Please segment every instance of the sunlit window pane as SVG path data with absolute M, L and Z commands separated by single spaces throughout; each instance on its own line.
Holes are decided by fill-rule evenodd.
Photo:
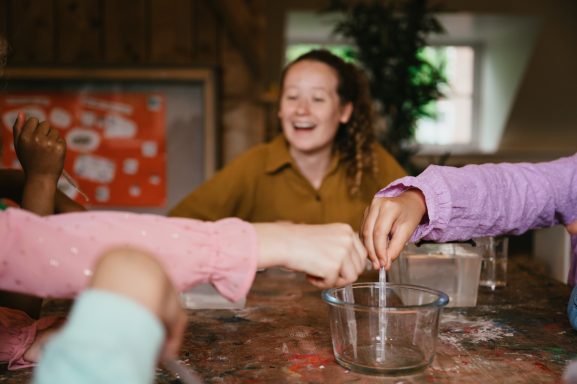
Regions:
M 443 89 L 444 98 L 435 102 L 428 108 L 434 112 L 434 118 L 423 118 L 417 123 L 416 138 L 417 143 L 434 145 L 470 144 L 472 140 L 472 133 L 474 86 L 474 49 L 469 46 L 445 46 L 441 47 L 428 47 L 425 56 L 429 58 L 442 57 L 445 61 L 446 78 L 449 86 Z

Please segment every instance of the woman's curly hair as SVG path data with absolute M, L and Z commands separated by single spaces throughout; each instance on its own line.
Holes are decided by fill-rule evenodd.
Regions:
M 353 107 L 352 113 L 348 123 L 340 124 L 335 137 L 335 149 L 339 154 L 346 167 L 347 179 L 349 186 L 349 192 L 351 196 L 358 194 L 363 177 L 368 173 L 375 173 L 375 163 L 373 146 L 375 141 L 375 137 L 373 125 L 373 111 L 367 78 L 363 72 L 353 64 L 348 63 L 326 49 L 314 49 L 300 56 L 288 65 L 283 71 L 281 79 L 281 87 L 284 82 L 286 74 L 293 64 L 302 61 L 315 61 L 323 63 L 334 69 L 338 79 L 337 93 L 342 105 L 351 102 Z

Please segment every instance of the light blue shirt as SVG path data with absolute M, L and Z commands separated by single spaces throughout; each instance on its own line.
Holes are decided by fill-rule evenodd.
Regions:
M 43 351 L 39 364 L 34 373 L 33 383 L 38 384 L 118 383 L 129 384 L 138 384 L 153 383 L 157 358 L 165 337 L 165 331 L 159 320 L 143 306 L 125 297 L 106 291 L 93 289 L 85 291 L 78 296 L 68 321 L 62 330 L 48 343 Z

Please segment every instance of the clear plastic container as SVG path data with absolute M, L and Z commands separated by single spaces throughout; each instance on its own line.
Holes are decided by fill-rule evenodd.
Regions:
M 507 276 L 508 242 L 508 237 L 487 237 L 475 239 L 477 244 L 486 246 L 482 262 L 479 286 L 487 288 L 491 290 L 495 290 L 506 286 Z
M 348 369 L 362 373 L 377 374 L 397 374 L 421 370 L 428 366 L 434 358 L 438 333 L 441 310 L 448 303 L 448 296 L 441 292 L 428 288 L 409 285 L 385 284 L 386 304 L 382 305 L 382 285 L 376 283 L 358 283 L 342 288 L 334 288 L 323 291 L 322 298 L 330 306 L 329 315 L 334 355 L 338 363 Z
M 404 249 L 398 259 L 393 262 L 389 275 L 390 281 L 394 283 L 419 285 L 439 290 L 447 294 L 450 300 L 448 307 L 467 307 L 476 305 L 480 278 L 481 264 L 486 247 L 478 245 L 474 241 L 463 243 L 436 243 L 408 244 Z

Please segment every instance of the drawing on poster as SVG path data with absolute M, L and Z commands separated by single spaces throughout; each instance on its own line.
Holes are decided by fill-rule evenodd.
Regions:
M 25 112 L 27 116 L 50 122 L 52 127 L 59 129 L 67 144 L 67 153 L 65 169 L 75 180 L 80 188 L 88 197 L 92 206 L 163 206 L 166 201 L 166 167 L 165 118 L 166 108 L 164 95 L 157 92 L 81 92 L 64 91 L 60 92 L 12 92 L 8 95 L 0 95 L 0 106 L 2 126 L 2 162 L 5 167 L 20 168 L 12 143 L 12 126 L 19 111 Z M 87 202 L 69 182 L 62 178 L 58 186 L 71 197 L 82 203 Z

